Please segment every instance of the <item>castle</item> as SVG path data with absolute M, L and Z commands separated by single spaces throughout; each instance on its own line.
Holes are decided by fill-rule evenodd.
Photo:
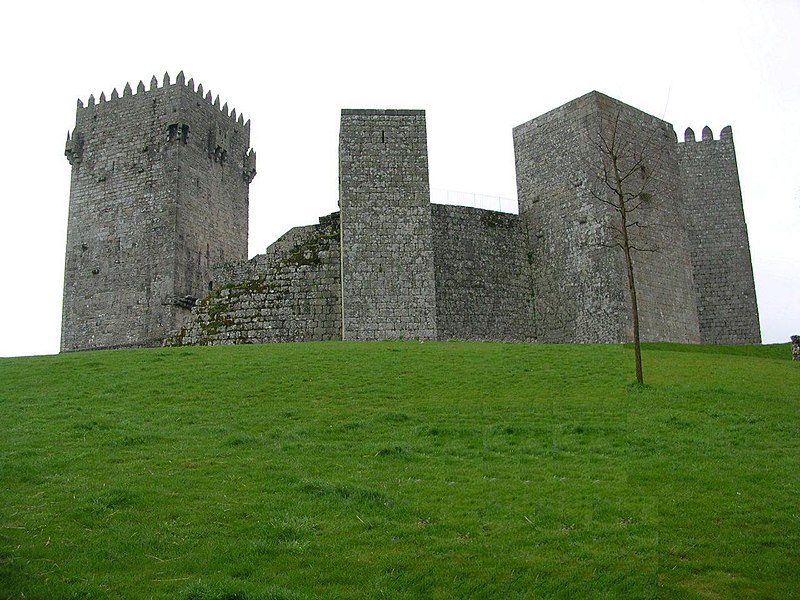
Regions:
M 727 126 L 716 141 L 707 127 L 698 142 L 690 129 L 680 144 L 670 124 L 594 91 L 513 129 L 520 214 L 430 203 L 425 112 L 418 110 L 342 110 L 339 146 L 339 211 L 286 233 L 260 254 L 247 261 L 248 185 L 255 175 L 256 154 L 249 146 L 250 124 L 180 73 L 173 84 L 168 76 L 133 89 L 78 103 L 75 129 L 68 135 L 65 153 L 72 167 L 61 346 L 62 351 L 134 346 L 254 343 L 343 339 L 494 340 L 540 342 L 626 342 L 633 334 L 624 258 L 616 244 L 615 216 L 598 193 L 598 173 L 605 161 L 598 136 L 608 124 L 634 154 L 632 178 L 650 187 L 635 215 L 636 252 L 634 256 L 642 339 L 713 343 L 760 343 L 758 312 L 731 129 Z

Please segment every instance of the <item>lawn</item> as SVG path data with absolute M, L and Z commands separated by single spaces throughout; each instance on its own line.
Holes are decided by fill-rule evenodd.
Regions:
M 644 346 L 645 387 L 634 385 L 632 349 L 620 346 L 465 343 L 325 343 L 101 351 L 0 361 L 0 598 L 52 599 L 93 598 L 243 600 L 323 598 L 792 598 L 800 591 L 800 363 L 792 362 L 789 345 L 732 347 L 652 344 Z

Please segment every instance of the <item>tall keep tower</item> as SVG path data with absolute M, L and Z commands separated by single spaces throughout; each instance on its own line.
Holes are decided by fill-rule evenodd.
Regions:
M 365 340 L 386 339 L 436 339 L 436 302 L 425 112 L 420 110 L 345 110 L 341 114 L 339 155 L 342 267 L 343 339 Z
M 632 323 L 624 258 L 614 236 L 619 217 L 595 196 L 605 191 L 600 179 L 604 162 L 600 134 L 604 133 L 608 142 L 611 123 L 629 161 L 634 156 L 642 160 L 632 176 L 652 182 L 653 198 L 635 213 L 634 245 L 642 250 L 633 254 L 642 340 L 693 342 L 700 340 L 689 243 L 682 210 L 675 134 L 672 125 L 598 92 L 592 92 L 515 128 L 514 135 L 520 214 L 526 224 L 533 263 L 534 299 L 538 341 L 550 342 L 626 342 L 632 338 Z
M 65 153 L 72 166 L 62 320 L 61 351 L 159 345 L 169 332 L 181 326 L 196 298 L 203 297 L 212 286 L 211 266 L 221 261 L 247 259 L 249 184 L 255 174 L 255 154 L 249 146 L 250 124 L 204 91 L 181 73 L 173 84 L 166 73 L 161 88 L 154 76 L 147 91 L 141 81 L 135 93 L 127 84 L 121 97 L 115 89 L 108 100 L 102 94 L 97 103 L 92 95 L 86 106 L 78 100 L 75 130 L 68 136 Z

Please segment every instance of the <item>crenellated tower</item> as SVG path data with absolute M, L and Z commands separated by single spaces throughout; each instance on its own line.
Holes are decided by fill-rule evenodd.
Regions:
M 173 84 L 165 73 L 161 87 L 153 76 L 148 89 L 140 81 L 135 92 L 128 83 L 120 96 L 115 88 L 110 98 L 90 96 L 85 106 L 79 99 L 74 130 L 67 136 L 65 154 L 72 167 L 63 302 L 61 351 L 160 345 L 165 335 L 182 325 L 196 299 L 213 287 L 212 266 L 218 262 L 247 259 L 249 184 L 255 175 L 255 152 L 249 147 L 250 123 L 227 106 L 180 73 Z
M 702 131 L 702 139 L 697 141 L 693 130 L 689 128 L 685 131 L 684 142 L 678 144 L 678 155 L 687 229 L 690 239 L 694 282 L 697 299 L 701 340 L 705 343 L 744 344 L 761 343 L 760 327 L 747 228 L 745 219 L 731 126 L 723 127 L 718 140 L 714 139 L 712 130 L 707 126 Z

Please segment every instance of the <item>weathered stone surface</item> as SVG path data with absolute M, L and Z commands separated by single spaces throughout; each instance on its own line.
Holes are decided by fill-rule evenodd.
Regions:
M 731 127 L 723 128 L 719 140 L 714 140 L 711 130 L 705 127 L 701 141 L 694 141 L 694 133 L 688 129 L 684 142 L 677 145 L 687 229 L 691 243 L 691 255 L 698 308 L 701 341 L 705 343 L 736 344 L 761 342 L 759 319 L 747 229 L 745 221 L 734 146 Z
M 341 116 L 339 156 L 342 246 L 343 338 L 355 340 L 400 339 L 436 339 L 436 301 L 427 152 L 425 111 L 369 110 L 344 109 Z
M 689 243 L 682 212 L 675 138 L 671 125 L 597 92 L 592 92 L 515 128 L 514 133 L 520 213 L 526 224 L 533 265 L 536 322 L 539 342 L 623 342 L 632 339 L 632 323 L 623 252 L 613 245 L 613 227 L 617 226 L 618 214 L 591 195 L 602 161 L 597 139 L 602 125 L 619 117 L 618 133 L 630 148 L 645 148 L 655 195 L 636 212 L 635 244 L 644 250 L 634 256 L 642 340 L 699 341 L 696 301 L 692 279 Z
M 342 339 L 452 339 L 555 342 L 623 342 L 631 338 L 631 322 L 623 254 L 611 245 L 614 216 L 592 194 L 599 160 L 595 134 L 603 121 L 619 115 L 619 133 L 629 145 L 649 148 L 646 171 L 657 193 L 637 213 L 636 245 L 649 250 L 635 255 L 643 340 L 758 343 L 758 315 L 732 139 L 728 127 L 717 142 L 708 130 L 698 143 L 690 131 L 679 145 L 670 124 L 594 91 L 514 129 L 520 215 L 430 203 L 425 112 L 412 110 L 343 110 L 341 115 L 339 212 L 320 219 L 319 224 L 293 228 L 261 254 L 246 261 L 248 185 L 255 174 L 255 154 L 249 148 L 249 124 L 181 75 L 172 83 L 143 85 L 78 105 L 76 128 L 68 137 L 65 152 L 72 169 L 62 335 L 62 351 L 121 346 L 256 343 Z
M 321 219 L 319 225 L 294 229 L 271 245 L 264 255 L 259 255 L 248 261 L 221 265 L 217 271 L 217 280 L 222 286 L 211 292 L 193 308 L 191 321 L 164 341 L 165 345 L 218 345 L 222 344 L 318 341 L 341 338 L 341 291 L 339 241 L 339 214 L 335 213 Z
M 433 239 L 436 285 L 436 311 L 438 339 L 490 340 L 503 341 L 534 341 L 536 337 L 533 309 L 533 294 L 530 264 L 527 251 L 527 239 L 522 220 L 517 215 L 464 207 L 432 204 Z
M 254 154 L 249 152 L 249 126 L 241 125 L 214 107 L 182 82 L 145 91 L 140 85 L 135 96 L 127 85 L 123 95 L 77 108 L 75 129 L 65 148 L 72 170 L 66 256 L 61 351 L 110 347 L 158 345 L 167 334 L 182 324 L 194 299 L 206 295 L 214 262 L 246 259 L 248 227 L 248 181 L 243 172 L 254 167 Z
M 791 336 L 792 348 L 792 358 L 796 361 L 800 361 L 800 335 Z

